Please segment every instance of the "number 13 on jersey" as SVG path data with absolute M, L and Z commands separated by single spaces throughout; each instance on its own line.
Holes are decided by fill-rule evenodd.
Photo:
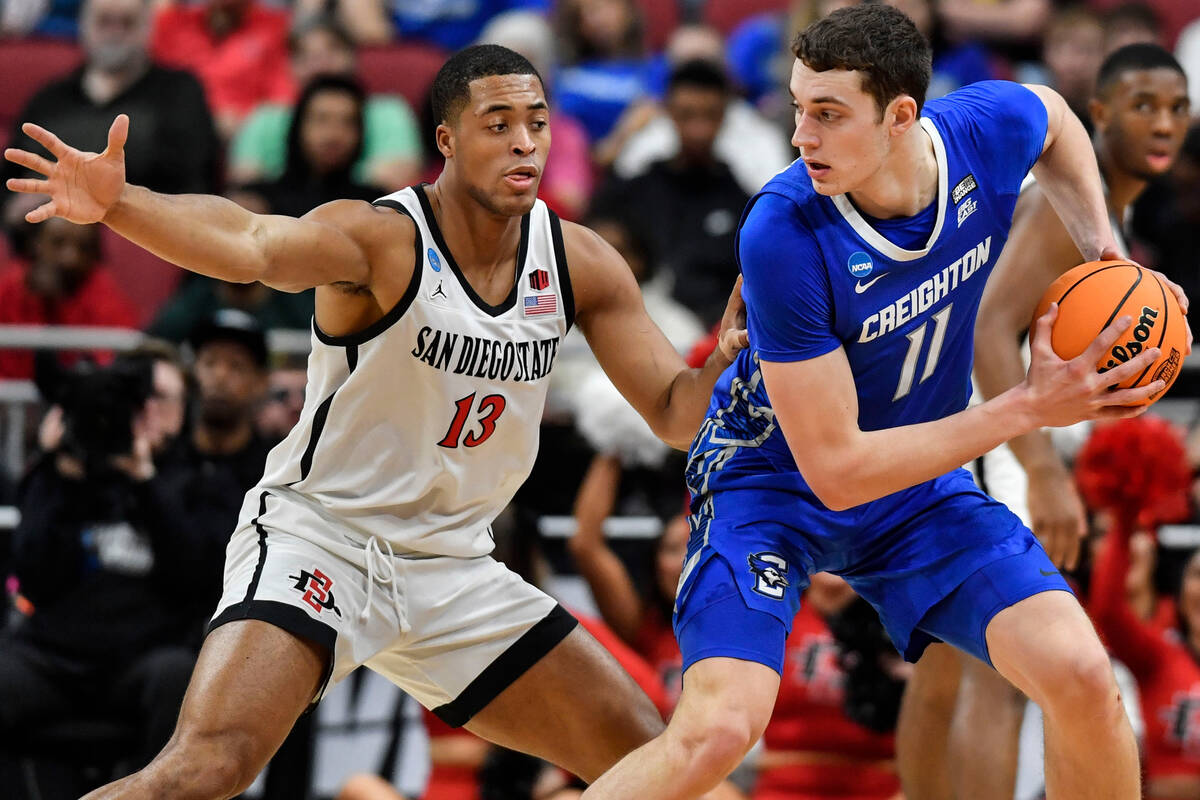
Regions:
M 487 395 L 479 400 L 476 420 L 480 426 L 478 433 L 470 429 L 463 435 L 464 429 L 475 408 L 476 392 L 457 400 L 453 417 L 445 436 L 437 444 L 447 448 L 457 448 L 461 444 L 469 448 L 482 444 L 494 433 L 497 420 L 506 408 L 506 399 L 498 394 Z

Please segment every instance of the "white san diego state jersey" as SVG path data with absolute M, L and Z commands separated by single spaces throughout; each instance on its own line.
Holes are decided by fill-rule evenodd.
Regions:
M 438 228 L 423 188 L 409 187 L 375 202 L 411 217 L 416 225 L 416 268 L 404 297 L 383 318 L 360 333 L 341 337 L 327 336 L 314 322 L 306 401 L 298 425 L 269 455 L 262 484 L 250 492 L 244 514 L 252 514 L 262 488 L 297 501 L 365 536 L 385 538 L 397 551 L 470 557 L 486 554 L 494 547 L 489 525 L 528 476 L 538 449 L 540 424 L 551 368 L 574 313 L 559 219 L 539 200 L 522 220 L 513 291 L 495 307 L 480 298 L 464 278 Z

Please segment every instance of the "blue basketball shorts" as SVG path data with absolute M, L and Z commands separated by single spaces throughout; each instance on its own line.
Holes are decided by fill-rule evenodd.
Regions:
M 998 612 L 1042 591 L 1072 591 L 1031 532 L 1005 507 L 977 491 L 953 495 L 915 517 L 883 532 L 864 531 L 840 548 L 826 537 L 808 535 L 782 499 L 760 489 L 718 491 L 704 505 L 711 517 L 693 520 L 693 532 L 676 600 L 674 626 L 683 657 L 683 669 L 704 658 L 723 656 L 758 662 L 782 672 L 785 642 L 811 573 L 825 570 L 843 576 L 862 598 L 873 604 L 898 651 L 914 663 L 929 644 L 943 641 L 990 664 L 985 634 L 987 626 Z

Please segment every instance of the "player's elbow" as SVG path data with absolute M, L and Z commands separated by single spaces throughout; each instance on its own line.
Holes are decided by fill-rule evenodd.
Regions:
M 811 476 L 802 472 L 810 488 L 816 497 L 824 506 L 833 511 L 843 511 L 860 504 L 862 500 L 855 498 L 853 479 L 848 476 L 843 476 L 840 471 L 827 469 L 817 472 L 813 472 Z

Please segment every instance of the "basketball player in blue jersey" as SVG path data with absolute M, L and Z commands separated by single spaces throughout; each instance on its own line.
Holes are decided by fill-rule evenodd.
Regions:
M 751 342 L 717 383 L 707 418 L 690 450 L 687 478 L 692 495 L 692 536 L 676 602 L 675 626 L 685 668 L 682 698 L 665 732 L 624 759 L 584 793 L 589 798 L 693 798 L 704 792 L 735 766 L 763 731 L 776 695 L 786 636 L 810 573 L 838 573 L 876 607 L 895 645 L 910 661 L 939 639 L 987 662 L 1046 709 L 1049 795 L 1052 800 L 1138 797 L 1138 753 L 1102 645 L 1068 586 L 1033 535 L 1013 513 L 981 492 L 961 465 L 1010 439 L 1042 427 L 1140 413 L 1121 405 L 1161 392 L 1162 384 L 1109 392 L 1106 387 L 1149 366 L 1157 352 L 1139 356 L 1119 375 L 1096 375 L 1095 361 L 1131 323 L 1118 318 L 1080 358 L 1065 363 L 1048 346 L 1055 310 L 1038 320 L 1032 364 L 1021 385 L 968 409 L 975 316 L 985 282 L 1005 243 L 1020 184 L 1031 167 L 1084 258 L 1116 255 L 1094 155 L 1085 131 L 1056 92 L 1003 82 L 976 84 L 922 107 L 931 67 L 928 46 L 907 17 L 891 7 L 871 4 L 838 10 L 798 35 L 790 87 L 797 108 L 794 141 L 803 157 L 767 184 L 747 208 L 738 241 Z

